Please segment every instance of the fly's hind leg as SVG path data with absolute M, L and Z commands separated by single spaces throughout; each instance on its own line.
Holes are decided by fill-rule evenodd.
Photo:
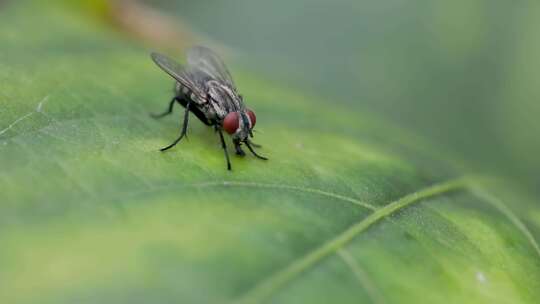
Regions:
M 151 113 L 150 116 L 156 119 L 158 119 L 168 115 L 172 113 L 175 102 L 179 101 L 177 96 L 174 96 L 169 103 L 168 109 L 165 112 L 158 114 Z
M 192 102 L 188 101 L 185 107 L 184 119 L 182 128 L 180 136 L 171 144 L 168 146 L 161 149 L 159 150 L 164 151 L 165 151 L 173 147 L 186 135 L 187 131 L 189 117 L 190 103 Z

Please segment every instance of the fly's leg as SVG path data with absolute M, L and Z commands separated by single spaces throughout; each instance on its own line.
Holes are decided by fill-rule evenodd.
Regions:
M 245 152 L 241 149 L 241 146 L 239 141 L 235 141 L 234 143 L 235 145 L 236 155 L 243 156 L 245 156 Z
M 250 141 L 245 141 L 245 143 L 248 148 L 253 155 L 260 159 L 264 160 L 268 160 L 268 158 L 262 156 L 257 154 L 254 150 L 252 146 L 252 142 L 251 144 Z
M 262 148 L 262 145 L 257 144 L 251 141 L 249 141 L 252 147 L 257 148 Z
M 231 170 L 231 165 L 228 153 L 227 148 L 222 131 L 217 125 L 214 125 L 215 129 L 219 134 L 223 150 L 224 150 L 224 152 L 227 164 L 227 169 L 230 170 Z
M 165 151 L 173 147 L 186 135 L 187 131 L 189 117 L 189 113 L 190 101 L 188 101 L 185 107 L 184 119 L 182 128 L 180 136 L 171 144 L 168 146 L 161 149 L 159 150 L 164 151 Z
M 248 139 L 245 141 L 250 141 L 250 143 L 253 147 L 257 148 L 261 148 L 263 146 L 254 143 L 252 142 Z M 250 137 L 253 138 L 253 131 L 255 131 L 250 129 L 249 132 Z
M 177 100 L 177 98 L 176 96 L 172 98 L 169 104 L 169 105 L 168 109 L 164 112 L 159 114 L 154 114 L 152 113 L 150 114 L 152 118 L 158 119 L 163 117 L 172 113 L 174 105 Z

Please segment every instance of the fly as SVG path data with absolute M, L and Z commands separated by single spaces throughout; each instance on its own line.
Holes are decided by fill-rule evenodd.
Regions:
M 202 123 L 213 128 L 218 133 L 227 163 L 227 169 L 231 170 L 230 160 L 223 134 L 223 130 L 231 136 L 237 155 L 244 156 L 245 154 L 241 147 L 244 143 L 251 153 L 259 159 L 267 160 L 267 158 L 257 154 L 254 149 L 260 147 L 250 140 L 253 136 L 253 129 L 256 123 L 255 113 L 246 107 L 241 96 L 238 92 L 230 74 L 223 62 L 213 51 L 205 47 L 197 46 L 187 51 L 187 66 L 182 66 L 167 56 L 157 53 L 152 53 L 151 58 L 160 68 L 176 80 L 175 89 L 175 95 L 169 103 L 168 109 L 164 113 L 151 115 L 155 118 L 160 118 L 172 113 L 174 105 L 178 103 L 185 108 L 180 136 L 168 146 L 160 150 L 165 151 L 173 147 L 180 142 L 187 132 L 189 117 L 189 112 L 193 113 Z

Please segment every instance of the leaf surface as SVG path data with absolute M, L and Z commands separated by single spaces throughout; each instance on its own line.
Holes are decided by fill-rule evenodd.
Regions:
M 506 183 L 493 192 L 487 183 L 456 166 L 433 146 L 366 113 L 352 112 L 304 93 L 270 84 L 247 72 L 232 71 L 240 91 L 258 116 L 256 142 L 264 146 L 258 151 L 271 159 L 265 163 L 250 156 L 232 158 L 233 172 L 227 172 L 217 134 L 193 118 L 188 138 L 166 154 L 158 152 L 178 135 L 183 111 L 176 107 L 174 115 L 156 122 L 147 114 L 164 110 L 171 95 L 172 80 L 151 63 L 146 49 L 85 14 L 56 2 L 32 2 L 11 2 L 0 10 L 0 185 L 0 303 L 419 303 L 533 303 L 540 295 L 540 250 L 536 241 L 540 225 L 540 208 L 505 192 Z M 41 11 L 30 19 L 22 18 L 30 11 Z

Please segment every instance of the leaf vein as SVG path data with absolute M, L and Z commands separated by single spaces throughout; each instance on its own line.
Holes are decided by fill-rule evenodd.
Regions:
M 295 186 L 279 184 L 251 182 L 237 181 L 213 181 L 209 182 L 204 182 L 180 185 L 162 186 L 155 186 L 145 189 L 127 194 L 119 195 L 119 198 L 136 197 L 141 195 L 154 193 L 164 191 L 171 191 L 188 188 L 222 187 L 251 187 L 256 188 L 279 189 L 316 194 L 348 202 L 373 211 L 377 210 L 378 208 L 370 204 L 354 198 L 318 189 L 300 186 Z M 117 198 L 116 195 L 113 199 Z
M 385 303 L 380 293 L 377 289 L 375 285 L 364 270 L 358 264 L 354 259 L 354 257 L 344 248 L 340 248 L 337 252 L 338 255 L 343 261 L 351 271 L 354 276 L 358 281 L 361 287 L 365 289 L 368 296 L 373 303 L 380 304 Z
M 468 186 L 468 180 L 465 178 L 459 178 L 436 184 L 407 195 L 375 211 L 330 240 L 291 263 L 283 269 L 276 272 L 256 285 L 238 298 L 235 303 L 259 303 L 270 297 L 273 293 L 302 273 L 323 259 L 335 253 L 354 238 L 381 220 L 410 205 L 423 199 L 450 192 Z
M 24 115 L 18 118 L 10 124 L 5 128 L 1 130 L 0 131 L 0 135 L 2 135 L 13 128 L 14 127 L 19 123 L 24 120 L 31 116 L 35 113 L 42 113 L 42 108 L 44 103 L 48 100 L 49 96 L 47 95 L 39 102 L 34 111 L 27 113 Z
M 524 223 L 520 220 L 518 216 L 513 213 L 503 202 L 489 194 L 481 188 L 479 186 L 475 185 L 476 186 L 471 188 L 473 194 L 482 199 L 503 214 L 525 237 L 534 249 L 540 258 L 540 247 L 533 235 Z
M 221 183 L 217 182 L 203 183 L 196 185 L 199 186 L 216 186 L 220 185 L 227 186 L 237 186 L 248 187 L 263 188 L 280 189 L 296 191 L 317 194 L 325 196 L 352 203 L 373 211 L 377 210 L 377 207 L 357 199 L 335 193 L 322 190 L 318 189 L 299 186 L 294 186 L 278 184 L 271 184 L 251 182 L 227 181 Z

